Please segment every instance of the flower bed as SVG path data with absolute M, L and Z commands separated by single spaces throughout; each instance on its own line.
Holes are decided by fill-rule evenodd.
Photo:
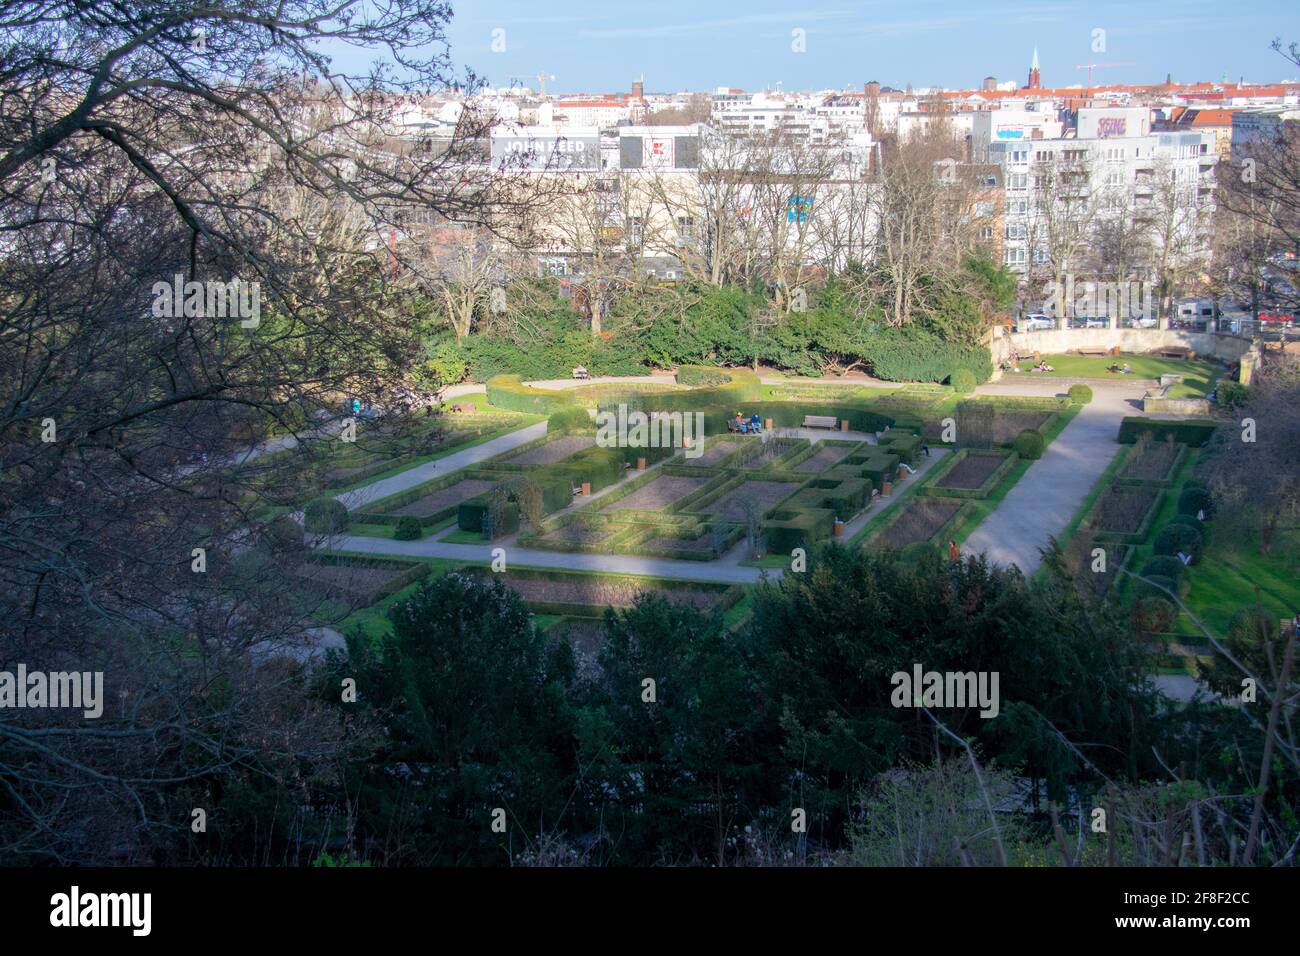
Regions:
M 755 480 L 748 480 L 733 490 L 725 492 L 712 502 L 693 508 L 696 512 L 717 516 L 727 521 L 736 522 L 742 521 L 746 515 L 747 503 L 752 500 L 761 512 L 765 512 L 792 494 L 800 485 L 796 482 Z
M 1119 478 L 1127 483 L 1147 483 L 1169 488 L 1188 452 L 1188 446 L 1167 439 L 1162 441 L 1140 440 L 1130 451 Z
M 1017 454 L 997 449 L 962 449 L 953 453 L 935 469 L 929 482 L 919 493 L 926 496 L 977 499 L 987 498 L 998 486 L 1018 461 Z
M 1141 543 L 1145 538 L 1164 494 L 1160 488 L 1146 485 L 1127 485 L 1116 483 L 1110 486 L 1099 498 L 1088 520 L 1088 525 L 1099 541 L 1116 541 L 1133 544 Z
M 912 543 L 929 541 L 937 537 L 942 530 L 955 530 L 961 510 L 968 506 L 957 500 L 951 499 L 917 496 L 888 519 L 884 525 L 870 537 L 870 542 L 873 546 L 900 549 Z
M 685 476 L 665 474 L 656 474 L 649 482 L 631 493 L 609 504 L 603 505 L 600 510 L 607 513 L 632 509 L 656 511 L 667 508 L 707 484 L 714 479 L 704 476 Z
M 815 445 L 812 454 L 793 466 L 793 470 L 802 473 L 817 473 L 827 470 L 840 462 L 855 451 L 861 451 L 865 443 L 845 443 L 833 442 L 824 440 Z
M 596 440 L 594 436 L 584 435 L 565 435 L 526 450 L 503 456 L 498 460 L 513 465 L 546 465 L 553 464 L 595 445 Z

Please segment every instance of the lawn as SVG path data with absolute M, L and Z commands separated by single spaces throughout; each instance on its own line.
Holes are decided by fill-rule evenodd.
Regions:
M 1185 601 L 1190 610 L 1217 635 L 1223 636 L 1234 613 L 1255 603 L 1257 595 L 1260 603 L 1275 619 L 1291 618 L 1300 608 L 1300 578 L 1294 561 L 1288 563 L 1285 555 L 1295 555 L 1300 547 L 1300 531 L 1293 531 L 1275 541 L 1270 555 L 1260 555 L 1256 540 L 1244 541 L 1237 537 L 1215 534 L 1211 524 L 1209 543 L 1200 561 L 1189 569 L 1190 591 Z M 1192 635 L 1201 633 L 1186 619 L 1179 621 L 1178 633 Z
M 1031 372 L 1032 362 L 1021 362 L 1022 372 L 1009 374 L 1006 379 L 1049 377 L 1112 379 L 1120 380 L 1143 379 L 1158 380 L 1162 374 L 1179 374 L 1184 376 L 1184 382 L 1170 390 L 1170 398 L 1191 397 L 1204 397 L 1212 388 L 1221 370 L 1213 364 L 1197 360 L 1172 359 L 1149 355 L 1089 356 L 1067 354 L 1043 355 L 1043 360 L 1055 370 L 1049 373 Z M 1119 375 L 1106 371 L 1112 363 L 1129 364 L 1133 370 L 1133 375 Z

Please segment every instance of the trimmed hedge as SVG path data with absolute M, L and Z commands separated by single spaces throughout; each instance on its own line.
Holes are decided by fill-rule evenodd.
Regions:
M 537 478 L 563 478 L 571 482 L 570 493 L 573 487 L 589 482 L 593 492 L 615 483 L 624 476 L 624 457 L 622 449 L 591 446 L 552 466 L 543 466 Z
M 1195 516 L 1202 510 L 1208 515 L 1212 514 L 1213 506 L 1213 498 L 1204 488 L 1188 485 L 1183 488 L 1179 498 L 1177 509 L 1179 514 L 1184 515 Z
M 1154 440 L 1164 440 L 1171 437 L 1176 441 L 1195 447 L 1201 447 L 1210 438 L 1217 426 L 1217 422 L 1204 419 L 1174 420 L 1162 420 L 1139 417 L 1127 417 L 1122 420 L 1117 439 L 1121 444 L 1134 444 L 1140 434 L 1151 434 Z
M 458 513 L 458 527 L 462 530 L 479 533 L 488 538 L 486 527 L 489 505 L 486 495 L 459 504 Z M 518 503 L 508 500 L 502 510 L 500 527 L 493 528 L 491 538 L 496 539 L 518 530 L 520 522 Z
M 1174 555 L 1181 552 L 1191 557 L 1193 564 L 1199 559 L 1203 542 L 1202 535 L 1194 529 L 1182 524 L 1168 524 L 1156 534 L 1153 544 L 1153 552 L 1158 555 Z
M 1085 405 L 1091 402 L 1093 398 L 1093 392 L 1090 386 L 1083 384 L 1074 384 L 1068 390 L 1068 397 L 1074 404 Z
M 402 516 L 398 521 L 393 534 L 395 540 L 416 540 L 422 536 L 423 530 L 420 519 L 414 516 Z
M 954 391 L 960 394 L 967 394 L 974 391 L 977 383 L 973 372 L 968 368 L 963 367 L 956 370 L 950 375 L 950 383 Z
M 1147 560 L 1142 569 L 1141 574 L 1145 577 L 1157 576 L 1179 581 L 1187 577 L 1187 570 L 1180 559 L 1172 555 L 1158 554 Z
M 335 498 L 316 498 L 304 507 L 304 526 L 307 532 L 318 534 L 330 534 L 343 532 L 348 527 L 349 517 L 347 507 Z
M 1045 441 L 1041 433 L 1034 429 L 1024 429 L 1017 436 L 1014 442 L 1015 449 L 1020 458 L 1031 461 L 1041 459 L 1045 449 Z
M 693 388 L 710 388 L 725 384 L 731 379 L 725 371 L 702 366 L 683 366 L 677 369 L 675 376 L 677 383 Z
M 812 544 L 830 537 L 833 532 L 834 515 L 831 510 L 822 508 L 800 510 L 795 512 L 783 511 L 777 513 L 788 517 L 775 517 L 763 522 L 764 543 L 769 553 L 789 554 L 796 547 L 809 548 Z
M 593 430 L 594 424 L 585 407 L 576 406 L 558 409 L 550 414 L 547 424 L 547 436 L 553 436 L 587 432 Z
M 494 406 L 527 413 L 547 414 L 576 404 L 575 396 L 568 390 L 544 389 L 523 385 L 520 375 L 498 375 L 487 380 L 486 389 L 488 403 Z

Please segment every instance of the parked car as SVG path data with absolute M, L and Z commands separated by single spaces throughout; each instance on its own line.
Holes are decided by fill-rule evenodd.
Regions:
M 1056 328 L 1055 320 L 1047 315 L 1039 313 L 1034 313 L 1026 316 L 1020 320 L 1017 331 L 1027 331 L 1048 330 Z

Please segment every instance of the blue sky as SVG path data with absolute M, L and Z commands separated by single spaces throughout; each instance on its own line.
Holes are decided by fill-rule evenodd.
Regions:
M 449 32 L 454 61 L 484 75 L 495 85 L 508 85 L 513 77 L 535 77 L 514 82 L 535 87 L 539 70 L 556 76 L 548 91 L 623 90 L 644 73 L 647 91 L 703 90 L 730 84 L 751 90 L 782 86 L 789 89 L 853 86 L 875 78 L 887 85 L 976 86 L 985 75 L 1024 82 L 1033 48 L 1038 47 L 1045 86 L 1085 82 L 1086 72 L 1074 66 L 1091 62 L 1118 64 L 1095 72 L 1095 82 L 1161 82 L 1169 72 L 1179 81 L 1238 79 L 1265 81 L 1296 77 L 1300 71 L 1268 49 L 1273 37 L 1300 41 L 1300 5 L 1294 0 L 1260 0 L 1236 4 L 1222 0 L 1126 0 L 1122 2 L 1078 2 L 1074 0 L 868 0 L 801 3 L 784 0 L 654 0 L 650 2 L 612 2 L 608 0 L 469 0 L 452 4 L 456 14 Z M 805 31 L 806 53 L 792 51 L 795 29 Z M 1104 51 L 1094 51 L 1095 30 L 1104 30 Z

